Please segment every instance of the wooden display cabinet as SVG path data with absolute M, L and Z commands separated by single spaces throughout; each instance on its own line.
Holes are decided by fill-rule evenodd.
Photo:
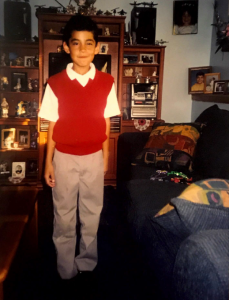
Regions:
M 158 85 L 157 114 L 155 118 L 151 121 L 151 125 L 156 121 L 161 121 L 162 92 L 163 82 L 164 57 L 165 51 L 165 46 L 149 45 L 130 45 L 128 46 L 124 46 L 123 69 L 123 87 L 122 92 L 123 96 L 122 103 L 122 113 L 126 109 L 128 115 L 127 119 L 122 121 L 122 132 L 137 131 L 134 126 L 134 123 L 130 116 L 131 104 L 131 97 L 130 84 L 135 82 L 137 73 L 141 71 L 140 82 L 144 83 L 147 77 L 149 78 L 150 82 L 156 82 Z M 128 61 L 124 60 L 129 57 Z
M 67 14 L 51 14 L 41 13 L 37 12 L 39 36 L 39 60 L 40 64 L 39 69 L 39 105 L 41 105 L 42 98 L 44 90 L 44 86 L 49 76 L 49 52 L 57 52 L 57 47 L 62 44 L 62 30 L 66 23 L 72 16 Z M 99 42 L 104 43 L 108 45 L 108 50 L 107 54 L 111 54 L 111 74 L 114 78 L 117 95 L 120 107 L 121 107 L 122 97 L 123 54 L 124 41 L 125 21 L 125 17 L 119 16 L 90 16 L 97 24 L 100 30 L 99 38 Z M 117 141 L 119 134 L 111 132 L 110 135 L 110 146 L 109 169 L 105 177 L 105 184 L 115 184 L 116 174 L 116 157 Z M 43 168 L 45 156 L 45 151 L 47 139 L 47 133 L 44 129 L 44 121 L 39 119 L 39 139 L 40 143 L 39 160 L 39 179 L 41 179 L 43 175 Z M 110 35 L 104 35 L 107 27 L 109 28 Z
M 0 103 L 4 97 L 9 105 L 8 117 L 3 117 L 1 106 L 0 107 L 0 133 L 1 137 L 0 150 L 0 185 L 11 185 L 8 179 L 12 174 L 12 162 L 26 162 L 25 177 L 19 185 L 37 185 L 38 181 L 38 159 L 37 126 L 37 113 L 39 97 L 38 92 L 38 68 L 36 56 L 38 60 L 38 43 L 18 41 L 6 41 L 2 40 L 0 48 L 1 61 L 0 64 L 0 78 L 1 82 L 0 91 Z M 6 144 L 7 135 L 12 127 L 15 136 Z M 22 87 L 17 90 L 16 87 L 18 80 Z M 21 58 L 20 62 L 14 60 L 18 57 Z M 33 81 L 32 85 L 28 85 L 29 81 Z M 2 84 L 4 83 L 8 81 L 8 84 Z M 19 105 L 22 109 L 19 110 Z

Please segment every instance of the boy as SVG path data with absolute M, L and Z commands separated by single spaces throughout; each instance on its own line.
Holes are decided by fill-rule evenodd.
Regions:
M 108 168 L 110 117 L 120 113 L 115 92 L 113 76 L 96 70 L 92 62 L 100 47 L 98 40 L 98 27 L 88 16 L 75 15 L 67 22 L 63 36 L 63 47 L 66 53 L 70 54 L 73 63 L 69 64 L 65 70 L 49 78 L 39 116 L 49 120 L 46 162 L 45 169 L 45 179 L 47 184 L 53 188 L 54 218 L 54 226 L 53 239 L 57 253 L 57 269 L 62 279 L 72 279 L 78 272 L 87 271 L 93 271 L 97 263 L 97 233 L 100 215 L 103 204 L 103 195 L 104 175 Z M 75 257 L 76 235 L 76 215 L 78 192 L 79 194 L 79 214 L 81 226 L 80 254 Z

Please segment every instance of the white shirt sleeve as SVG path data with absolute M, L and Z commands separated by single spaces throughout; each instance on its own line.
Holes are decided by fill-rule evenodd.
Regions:
M 58 100 L 54 93 L 49 85 L 50 84 L 47 84 L 43 98 L 43 99 L 39 113 L 39 117 L 43 118 L 50 121 L 55 122 L 57 121 L 59 117 L 58 110 Z
M 109 94 L 107 98 L 107 104 L 104 113 L 104 118 L 109 118 L 113 116 L 119 115 L 120 114 L 120 110 L 119 107 L 115 90 L 115 88 L 114 83 Z

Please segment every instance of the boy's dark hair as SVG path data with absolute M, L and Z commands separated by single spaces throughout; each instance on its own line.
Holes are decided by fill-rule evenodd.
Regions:
M 94 39 L 97 45 L 98 41 L 98 29 L 97 25 L 90 17 L 79 14 L 77 14 L 70 18 L 70 19 L 66 24 L 66 25 L 63 32 L 63 42 L 66 42 L 67 45 L 69 45 L 69 40 L 71 37 L 73 31 L 88 31 L 93 33 Z
M 204 76 L 204 73 L 201 71 L 200 71 L 196 73 L 196 78 L 199 76 Z

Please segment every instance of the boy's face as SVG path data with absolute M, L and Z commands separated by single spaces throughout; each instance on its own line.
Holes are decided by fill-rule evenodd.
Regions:
M 198 84 L 202 84 L 204 80 L 204 79 L 203 75 L 201 75 L 197 76 L 197 80 L 196 78 Z
M 73 70 L 80 74 L 84 74 L 89 71 L 90 65 L 90 64 L 93 60 L 95 55 L 98 54 L 99 50 L 99 44 L 98 42 L 97 46 L 92 32 L 84 31 L 73 31 L 70 39 L 69 40 L 69 45 L 67 45 L 64 41 L 63 46 L 66 53 L 70 54 L 71 58 L 73 62 Z

